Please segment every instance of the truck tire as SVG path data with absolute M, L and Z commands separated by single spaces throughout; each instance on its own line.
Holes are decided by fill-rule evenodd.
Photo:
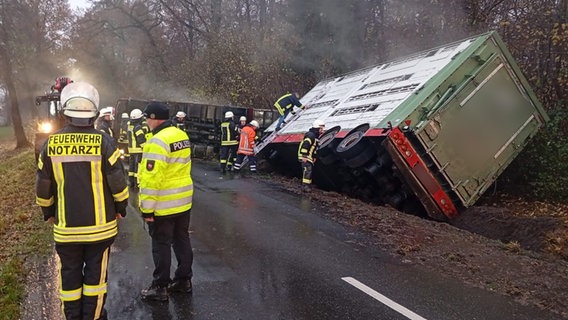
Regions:
M 341 129 L 339 125 L 325 131 L 319 140 L 320 142 L 317 152 L 317 157 L 318 161 L 321 161 L 324 165 L 328 165 L 333 163 L 337 161 L 337 157 L 335 154 L 335 149 L 339 141 L 335 137 Z
M 369 124 L 362 124 L 351 130 L 344 139 L 340 142 L 336 148 L 336 154 L 342 159 L 343 159 L 346 165 L 351 168 L 357 168 L 364 165 L 376 155 L 377 151 L 368 139 L 364 135 L 369 128 Z

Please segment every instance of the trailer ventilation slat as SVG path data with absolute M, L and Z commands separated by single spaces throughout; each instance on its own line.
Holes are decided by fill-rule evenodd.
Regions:
M 405 74 L 407 75 L 403 75 L 386 79 L 369 83 L 362 86 L 359 90 L 362 90 L 366 88 L 378 86 L 392 83 L 396 83 L 402 81 L 407 80 L 413 75 L 411 74 Z
M 347 101 L 353 101 L 372 98 L 380 96 L 383 96 L 393 94 L 406 92 L 413 91 L 419 84 L 415 83 L 417 84 L 412 84 L 410 85 L 381 90 L 369 93 L 358 95 L 352 97 Z
M 331 115 L 332 116 L 338 116 L 351 114 L 367 112 L 376 110 L 379 106 L 381 104 L 369 104 L 365 105 L 357 106 L 347 108 L 343 108 L 339 110 L 334 111 Z

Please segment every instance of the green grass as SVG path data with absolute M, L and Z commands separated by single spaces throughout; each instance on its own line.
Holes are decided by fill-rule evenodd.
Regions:
M 7 137 L 12 136 L 14 135 L 13 130 L 11 126 L 0 126 L 0 138 L 4 138 Z
M 33 151 L 26 149 L 11 155 L 7 158 L 0 160 L 0 174 L 3 178 L 3 191 L 0 196 L 0 242 L 2 246 L 0 253 L 0 320 L 7 319 L 20 319 L 20 305 L 25 296 L 25 282 L 30 262 L 37 258 L 46 259 L 48 254 L 52 251 L 52 234 L 51 227 L 43 221 L 41 211 L 35 203 L 35 161 Z M 5 132 L 0 127 L 0 136 Z

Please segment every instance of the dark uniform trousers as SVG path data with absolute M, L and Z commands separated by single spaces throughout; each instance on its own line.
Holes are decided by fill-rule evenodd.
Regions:
M 311 184 L 312 180 L 312 177 L 313 165 L 311 162 L 307 161 L 301 163 L 303 173 L 302 182 L 304 184 Z
M 138 168 L 139 164 L 141 161 L 142 157 L 142 153 L 138 153 L 130 153 L 129 156 L 129 164 L 128 173 L 130 185 L 131 187 L 136 188 L 138 185 Z
M 173 249 L 178 264 L 174 274 L 174 281 L 179 280 L 192 279 L 192 270 L 193 254 L 189 235 L 190 213 L 191 209 L 186 212 L 172 217 L 154 217 L 154 222 L 148 222 L 149 232 L 152 239 L 152 252 L 155 269 L 153 275 L 153 284 L 159 286 L 167 286 L 171 281 L 170 277 L 171 259 L 171 250 Z
M 100 243 L 86 244 L 62 244 L 56 243 L 55 247 L 60 260 L 61 298 L 63 305 L 63 310 L 66 320 L 101 319 L 106 319 L 106 312 L 103 308 L 106 299 L 107 287 L 107 275 L 110 247 L 115 238 Z
M 236 145 L 229 145 L 221 146 L 220 149 L 220 166 L 222 170 L 225 170 L 225 168 L 230 170 L 232 167 L 236 159 L 236 154 L 238 147 L 237 143 Z

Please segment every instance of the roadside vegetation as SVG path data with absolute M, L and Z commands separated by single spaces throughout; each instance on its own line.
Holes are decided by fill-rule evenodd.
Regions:
M 35 204 L 34 186 L 35 182 L 35 161 L 33 151 L 29 149 L 12 150 L 15 144 L 9 127 L 0 127 L 0 175 L 3 179 L 3 186 L 0 198 L 0 240 L 2 247 L 0 254 L 0 320 L 11 320 L 20 318 L 20 305 L 25 293 L 25 281 L 29 266 L 27 262 L 38 257 L 42 259 L 52 251 L 51 229 L 43 220 L 39 209 Z

